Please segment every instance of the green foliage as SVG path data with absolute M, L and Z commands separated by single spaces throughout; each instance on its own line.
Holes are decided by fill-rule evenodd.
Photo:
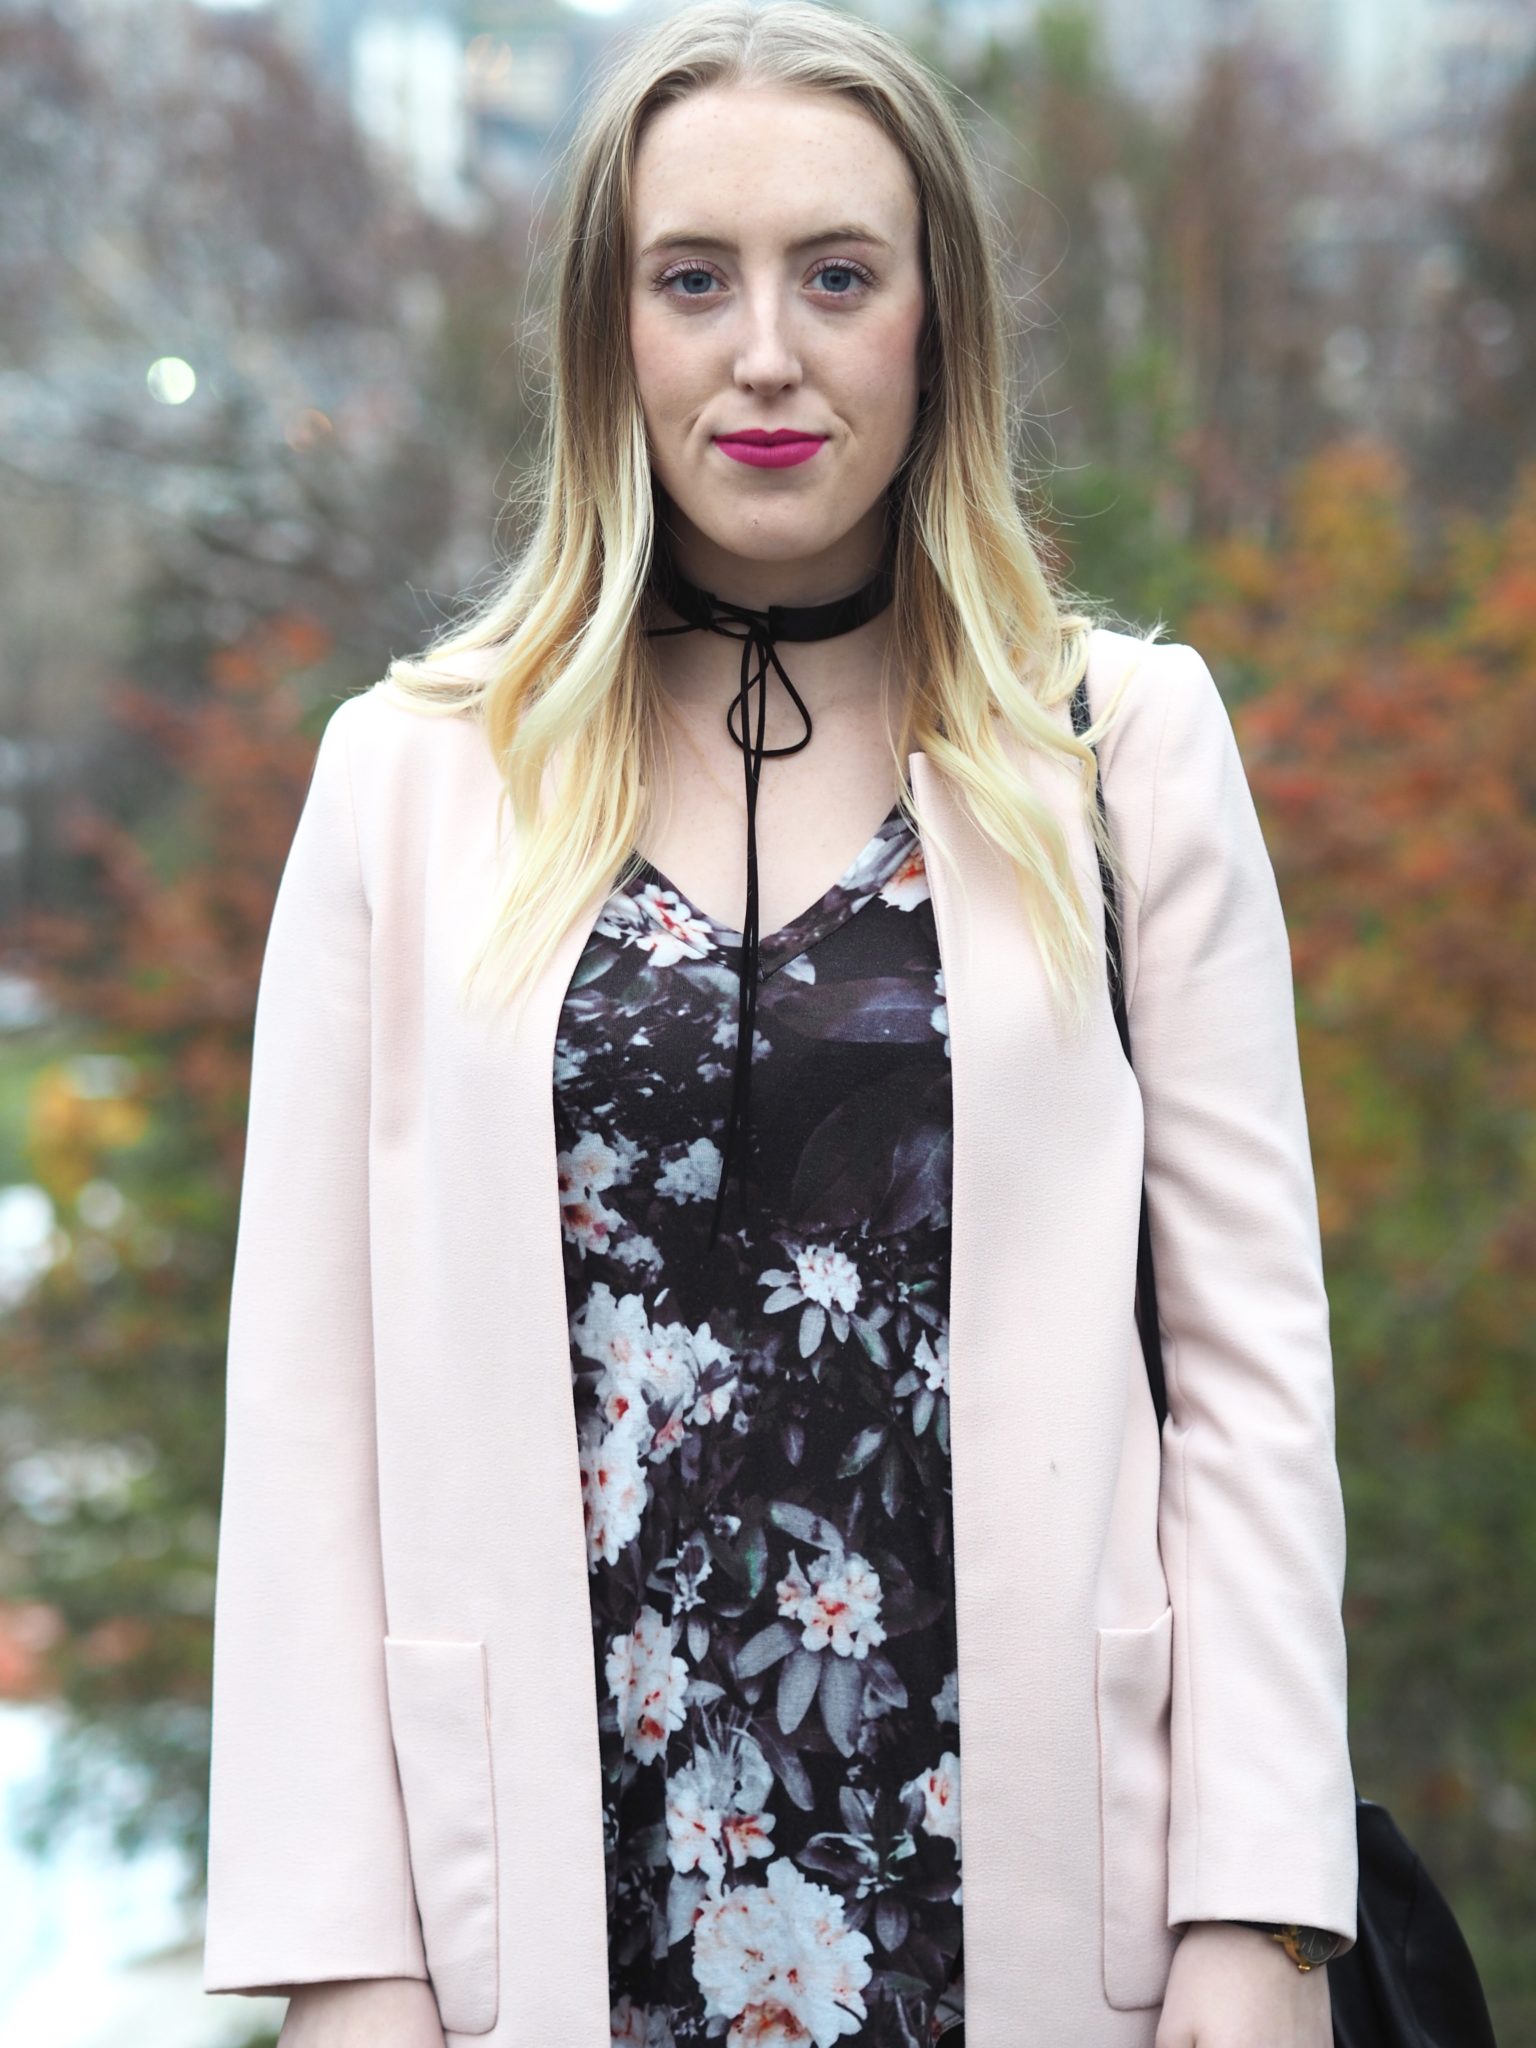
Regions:
M 1291 932 L 1336 1362 L 1338 1450 L 1347 1503 L 1351 1742 L 1359 1790 L 1388 1804 L 1464 1921 L 1495 2005 L 1501 2039 L 1527 2039 L 1536 2005 L 1536 1861 L 1536 1635 L 1525 1625 L 1519 1577 L 1536 1539 L 1536 899 L 1536 465 L 1529 466 L 1506 514 L 1486 522 L 1451 520 L 1411 537 L 1403 465 L 1390 451 L 1359 439 L 1330 450 L 1293 476 L 1286 518 L 1273 545 L 1229 542 L 1204 554 L 1201 602 L 1181 629 L 1223 677 L 1230 661 L 1249 682 L 1234 717 L 1281 884 Z

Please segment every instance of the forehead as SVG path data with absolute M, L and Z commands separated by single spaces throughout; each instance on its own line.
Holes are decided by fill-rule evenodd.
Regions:
M 823 225 L 857 224 L 898 247 L 916 230 L 917 187 L 904 155 L 873 119 L 844 94 L 777 87 L 721 86 L 700 89 L 652 113 L 638 139 L 632 181 L 632 223 L 637 247 L 671 235 L 708 237 L 723 243 L 799 243 Z

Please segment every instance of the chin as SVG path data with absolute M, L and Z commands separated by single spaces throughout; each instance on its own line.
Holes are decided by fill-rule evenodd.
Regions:
M 742 506 L 734 506 L 719 519 L 694 519 L 700 531 L 720 546 L 751 558 L 796 560 L 815 555 L 840 539 L 855 522 L 855 517 L 808 517 L 808 504 L 791 502 L 786 494 L 782 503 L 752 508 L 744 518 Z

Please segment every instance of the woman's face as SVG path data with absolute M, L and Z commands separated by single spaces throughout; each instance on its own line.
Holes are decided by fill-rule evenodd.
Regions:
M 675 558 L 692 579 L 746 604 L 810 602 L 841 594 L 874 572 L 885 530 L 884 493 L 911 440 L 918 405 L 919 339 L 926 310 L 917 191 L 904 157 L 868 116 L 847 99 L 821 92 L 713 86 L 666 106 L 653 116 L 639 140 L 633 186 L 629 334 L 653 471 L 668 497 Z M 786 466 L 757 466 L 728 453 L 720 437 L 751 430 L 789 430 L 815 438 L 816 453 Z

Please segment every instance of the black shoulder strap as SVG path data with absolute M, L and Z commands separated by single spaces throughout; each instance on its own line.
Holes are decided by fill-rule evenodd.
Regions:
M 1145 1183 L 1144 1178 L 1141 1193 L 1135 1315 L 1160 1432 L 1167 1417 L 1167 1402 Z M 1108 984 L 1114 1016 L 1127 1062 L 1133 1065 L 1119 944 L 1118 918 L 1110 913 L 1118 906 L 1113 874 L 1101 850 L 1096 849 L 1105 903 L 1105 929 Z M 1080 737 L 1092 722 L 1085 673 L 1076 686 L 1071 701 L 1073 728 Z M 1101 819 L 1108 820 L 1096 752 L 1096 798 Z

